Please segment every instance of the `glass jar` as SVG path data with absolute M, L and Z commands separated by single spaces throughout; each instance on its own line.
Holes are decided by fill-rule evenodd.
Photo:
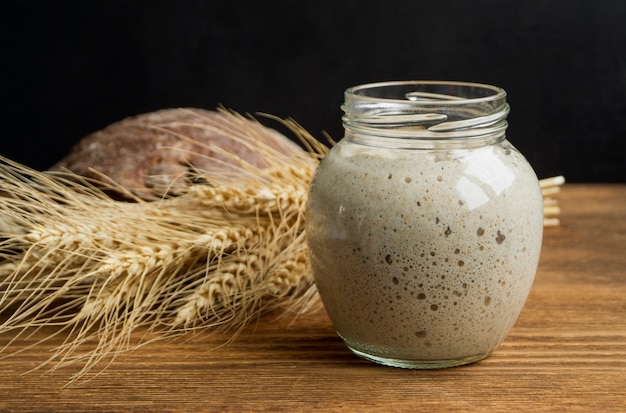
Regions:
M 508 106 L 504 89 L 488 85 L 459 82 L 404 81 L 361 85 L 346 90 L 343 121 L 345 135 L 320 163 L 309 189 L 306 230 L 314 277 L 323 303 L 338 333 L 352 351 L 362 357 L 386 365 L 410 368 L 439 368 L 467 364 L 487 357 L 504 339 L 520 314 L 531 288 L 539 260 L 543 229 L 543 205 L 540 187 L 535 173 L 523 155 L 506 140 Z

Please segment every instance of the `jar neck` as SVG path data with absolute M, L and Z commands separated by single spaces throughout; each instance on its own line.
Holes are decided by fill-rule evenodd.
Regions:
M 505 139 L 509 106 L 506 101 L 506 92 L 500 88 L 488 85 L 464 82 L 410 81 L 401 81 L 367 84 L 351 88 L 345 91 L 345 103 L 341 106 L 345 114 L 342 119 L 347 139 L 365 145 L 397 148 L 470 147 L 486 145 Z

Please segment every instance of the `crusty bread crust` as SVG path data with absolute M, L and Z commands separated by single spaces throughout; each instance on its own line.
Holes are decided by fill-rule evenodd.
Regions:
M 54 171 L 66 170 L 91 179 L 113 182 L 141 199 L 152 200 L 179 195 L 193 181 L 194 171 L 199 170 L 225 174 L 237 170 L 243 161 L 253 166 L 263 168 L 268 166 L 262 154 L 245 144 L 251 140 L 260 140 L 282 153 L 287 154 L 303 150 L 287 138 L 255 121 L 228 113 L 194 108 L 174 108 L 161 110 L 123 119 L 85 137 L 74 146 L 68 155 L 50 169 Z M 113 191 L 116 197 L 123 197 L 122 191 Z

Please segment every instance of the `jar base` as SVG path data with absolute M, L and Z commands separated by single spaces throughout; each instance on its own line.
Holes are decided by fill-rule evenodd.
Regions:
M 482 360 L 489 356 L 489 354 L 482 354 L 453 359 L 431 360 L 424 360 L 402 359 L 381 356 L 369 354 L 355 349 L 347 345 L 347 346 L 353 353 L 362 358 L 382 365 L 393 367 L 409 369 L 419 369 L 423 370 L 432 369 L 439 369 L 455 367 L 470 364 Z

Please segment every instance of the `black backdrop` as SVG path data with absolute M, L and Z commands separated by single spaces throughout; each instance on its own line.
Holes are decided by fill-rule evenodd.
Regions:
M 511 107 L 509 140 L 525 154 L 541 178 L 563 173 L 570 182 L 626 182 L 626 0 L 485 0 L 369 1 L 347 0 L 285 1 L 119 0 L 97 1 L 14 1 L 0 2 L 1 59 L 0 78 L 2 94 L 0 154 L 41 170 L 61 158 L 80 137 L 127 116 L 169 107 L 190 106 L 212 109 L 221 104 L 240 112 L 266 112 L 295 119 L 319 138 L 324 130 L 336 139 L 342 136 L 340 107 L 346 87 L 374 81 L 420 79 L 477 81 L 501 86 L 508 91 Z

